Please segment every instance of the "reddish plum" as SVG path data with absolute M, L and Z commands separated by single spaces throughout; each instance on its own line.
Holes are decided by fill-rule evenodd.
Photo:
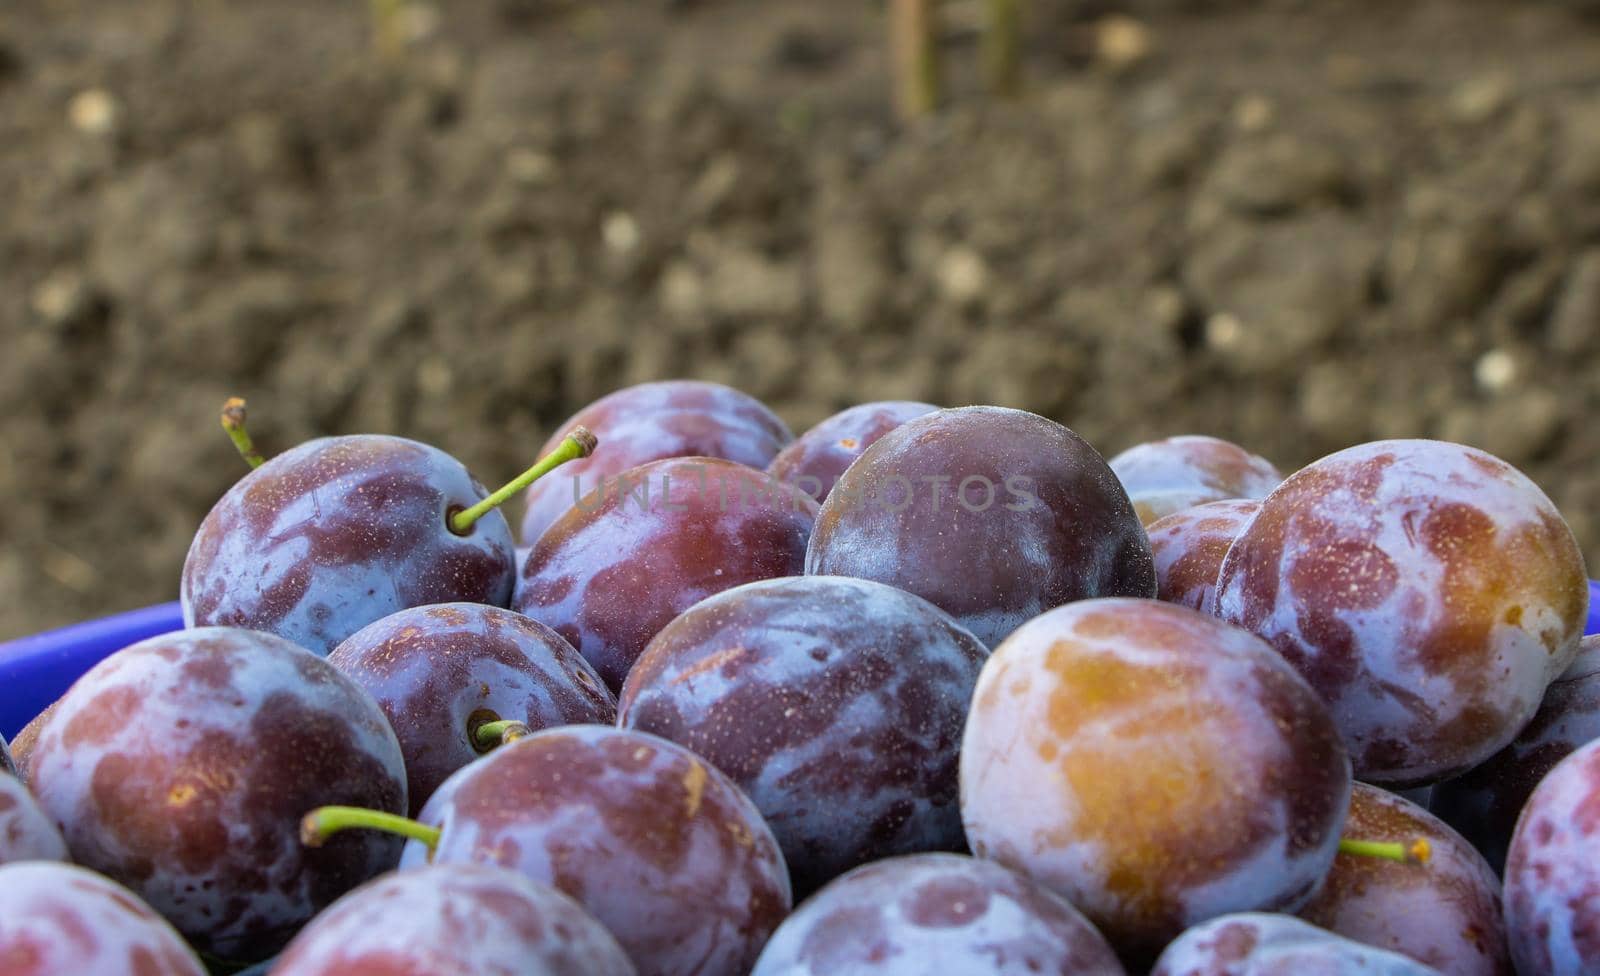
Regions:
M 611 930 L 644 976 L 730 976 L 747 973 L 770 934 L 792 906 L 789 883 L 779 846 L 750 800 L 718 770 L 676 744 L 645 733 L 594 726 L 571 726 L 542 731 L 504 746 L 452 776 L 426 805 L 420 821 L 439 830 L 431 860 L 486 862 L 514 868 L 575 898 Z M 431 856 L 422 842 L 408 842 L 402 864 L 419 864 Z
M 1297 913 L 1301 918 L 1355 941 L 1403 954 L 1454 976 L 1513 976 L 1500 903 L 1500 882 L 1481 855 L 1463 838 L 1417 805 L 1379 788 L 1359 783 L 1354 786 L 1344 832 L 1369 841 L 1413 843 L 1419 838 L 1427 842 L 1430 853 L 1426 866 L 1342 853 L 1337 856 L 1317 895 Z
M 730 461 L 708 458 L 672 458 L 643 465 L 596 489 L 543 534 L 529 556 L 514 599 L 515 609 L 547 624 L 575 646 L 615 691 L 652 637 L 672 619 L 703 598 L 744 583 L 800 573 L 817 506 L 808 496 L 783 488 L 760 471 Z
M 1139 444 L 1113 457 L 1108 463 L 1126 490 L 1143 524 L 1147 524 L 1197 504 L 1227 499 L 1263 499 L 1284 477 L 1272 463 L 1229 441 L 1207 436 L 1185 435 Z
M 1334 859 L 1351 786 L 1349 761 L 1331 715 L 1306 682 L 1265 641 L 1196 611 L 1153 600 L 1096 599 L 1063 606 L 1026 624 L 995 650 L 980 676 L 961 751 L 961 801 L 966 830 L 974 852 L 1027 873 L 1070 900 L 1097 925 L 1127 961 L 1146 961 L 1187 926 L 1230 911 L 1296 909 L 1308 899 Z
M 1506 853 L 1519 814 L 1535 787 L 1556 764 L 1578 748 L 1600 737 L 1600 635 L 1585 637 L 1580 644 L 1580 654 L 1573 664 L 1549 687 L 1532 721 L 1500 752 L 1463 775 L 1436 785 L 1430 803 L 1430 810 L 1472 842 L 1497 871 L 1503 869 Z
M 787 426 L 760 401 L 732 388 L 709 382 L 679 380 L 645 383 L 616 391 L 582 409 L 559 427 L 540 454 L 551 452 L 567 432 L 580 424 L 595 433 L 606 450 L 567 466 L 559 477 L 547 479 L 532 486 L 525 495 L 527 506 L 519 537 L 525 545 L 531 545 L 584 495 L 603 482 L 633 467 L 665 458 L 696 456 L 720 458 L 762 469 L 794 438 Z
M 767 467 L 767 472 L 777 480 L 805 492 L 821 504 L 838 479 L 854 460 L 885 434 L 909 420 L 940 409 L 930 404 L 911 401 L 881 401 L 854 406 L 827 418 L 808 430 L 780 452 Z
M 93 872 L 71 865 L 47 862 L 29 862 L 0 866 L 0 971 L 7 976 L 63 976 L 70 973 L 91 976 L 205 976 L 205 967 L 169 924 L 125 888 Z
M 303 929 L 272 968 L 273 976 L 349 976 L 353 974 L 465 974 L 469 976 L 635 976 L 635 968 L 610 933 L 568 896 L 509 870 L 481 864 L 439 864 L 382 876 L 343 896 Z
M 1155 596 L 1156 580 L 1148 540 L 1123 489 L 1098 453 L 1071 430 L 1037 415 L 996 406 L 940 410 L 911 420 L 877 440 L 842 476 L 819 514 L 806 561 L 807 574 L 855 576 L 897 586 L 933 602 L 991 647 L 1028 619 L 1068 601 L 1098 596 Z
M 1346 939 L 1290 916 L 1261 913 L 1240 913 L 1223 916 L 1188 930 L 1163 952 L 1151 976 L 1442 976 L 1441 972 L 1408 957 Z
M 1589 976 L 1600 971 L 1600 741 L 1591 742 L 1559 762 L 1532 793 L 1517 825 L 1507 857 L 1504 892 L 1506 919 L 1513 958 L 1520 976 Z
M 245 476 L 219 500 L 202 523 L 186 558 L 180 591 L 186 624 L 246 627 L 278 634 L 323 655 L 361 627 L 406 607 L 458 601 L 508 605 L 514 583 L 513 540 L 504 516 L 493 510 L 460 535 L 449 524 L 450 516 L 483 500 L 488 494 L 457 460 L 433 447 L 394 436 L 361 435 L 316 439 L 280 454 Z
M 60 832 L 40 808 L 32 795 L 20 780 L 12 776 L 0 776 L 0 864 L 28 860 L 67 860 L 68 853 Z
M 1477 449 L 1438 441 L 1396 440 L 1361 445 L 1329 456 L 1295 473 L 1271 494 L 1227 554 L 1218 579 L 1217 614 L 1265 638 L 1304 674 L 1332 709 L 1349 746 L 1358 778 L 1385 786 L 1419 786 L 1462 773 L 1503 748 L 1532 717 L 1547 686 L 1573 661 L 1589 602 L 1584 562 L 1570 528 L 1538 487 L 1509 465 Z
M 1158 582 L 1158 598 L 1214 615 L 1216 580 L 1227 550 L 1261 506 L 1257 500 L 1229 499 L 1195 505 L 1156 520 L 1147 526 Z
M 227 628 L 203 628 L 154 637 L 109 656 L 72 686 L 41 730 L 30 760 L 30 780 L 42 808 L 59 825 L 74 860 L 128 885 L 177 926 L 200 950 L 224 961 L 253 962 L 273 954 L 309 917 L 350 888 L 396 863 L 401 848 L 394 838 L 381 835 L 346 837 L 321 850 L 307 851 L 298 842 L 299 818 L 308 809 L 332 802 L 365 805 L 397 813 L 406 810 L 404 759 L 382 712 L 363 690 L 315 654 L 271 634 Z
M 687 747 L 725 773 L 750 795 L 782 846 L 797 894 L 802 896 L 851 867 L 891 854 L 965 849 L 957 793 L 960 737 L 973 687 L 988 650 L 946 614 L 912 594 L 868 580 L 812 576 L 755 582 L 709 597 L 673 621 L 651 642 L 624 684 L 618 724 L 656 734 Z
M 614 722 L 616 701 L 594 669 L 564 639 L 544 625 L 511 611 L 481 604 L 457 603 L 406 609 L 367 626 L 338 646 L 327 660 L 373 696 L 396 732 L 405 759 L 412 816 L 450 774 L 478 757 L 499 740 L 479 734 L 490 723 L 518 722 L 533 730 L 557 725 Z
M 862 866 L 837 879 L 804 904 L 777 929 L 751 976 L 924 976 L 931 973 L 960 973 L 969 976 L 1002 976 L 1049 973 L 1065 976 L 1122 976 L 1126 972 L 1102 936 L 1072 905 L 1038 884 L 995 863 L 953 854 L 927 853 L 889 859 Z

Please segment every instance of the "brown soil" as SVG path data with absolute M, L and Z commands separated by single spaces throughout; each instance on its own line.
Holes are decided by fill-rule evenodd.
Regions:
M 650 378 L 696 376 L 732 383 L 766 399 L 798 429 L 853 401 L 885 397 L 1021 405 L 1068 423 L 1108 454 L 1150 436 L 1195 431 L 1231 437 L 1290 467 L 1364 438 L 1427 434 L 1476 443 L 1525 468 L 1561 505 L 1592 557 L 1600 556 L 1600 428 L 1586 422 L 1600 384 L 1600 28 L 1585 4 L 1552 0 L 1033 2 L 1026 98 L 999 103 L 978 91 L 972 0 L 950 3 L 950 103 L 936 120 L 903 129 L 887 113 L 879 5 L 853 0 L 501 0 L 460 4 L 389 67 L 375 58 L 362 1 L 7 0 L 0 22 L 0 499 L 0 638 L 171 597 L 190 535 L 209 505 L 243 470 L 215 421 L 225 394 L 249 396 L 258 440 L 271 450 L 323 432 L 400 432 L 451 449 L 487 482 L 513 474 L 567 412 L 614 387 Z M 1145 27 L 1150 52 L 1132 63 L 1109 61 L 1095 25 L 1115 9 Z

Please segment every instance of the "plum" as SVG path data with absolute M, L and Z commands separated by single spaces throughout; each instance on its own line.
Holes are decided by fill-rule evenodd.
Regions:
M 994 406 L 941 410 L 912 419 L 879 439 L 843 474 L 821 509 L 806 558 L 807 574 L 856 576 L 900 587 L 942 608 L 991 648 L 1027 619 L 1068 601 L 1099 596 L 1155 596 L 1156 579 L 1148 540 L 1120 484 L 1095 449 L 1067 428 L 1030 413 Z
M 1303 919 L 1349 939 L 1403 954 L 1454 976 L 1513 976 L 1500 903 L 1500 881 L 1479 853 L 1466 840 L 1417 805 L 1377 787 L 1355 783 L 1344 832 L 1372 841 L 1427 842 L 1430 855 L 1426 867 L 1340 853 L 1315 897 L 1297 913 Z
M 1139 444 L 1113 457 L 1108 463 L 1126 490 L 1142 523 L 1147 526 L 1154 521 L 1198 504 L 1227 499 L 1263 499 L 1284 477 L 1272 463 L 1229 441 L 1202 435 L 1184 435 Z
M 647 733 L 588 725 L 542 730 L 498 749 L 450 777 L 428 802 L 419 820 L 438 831 L 431 848 L 416 840 L 407 843 L 401 865 L 468 861 L 512 867 L 575 898 L 614 934 L 643 976 L 733 976 L 747 972 L 768 937 L 792 906 L 790 885 L 779 846 L 751 801 L 719 771 L 682 747 Z
M 1519 814 L 1535 787 L 1562 758 L 1600 736 L 1600 634 L 1583 638 L 1578 658 L 1547 690 L 1533 719 L 1506 748 L 1464 774 L 1435 786 L 1429 809 L 1473 843 L 1497 872 L 1503 869 L 1507 849 Z
M 993 652 L 980 677 L 961 748 L 961 807 L 972 851 L 1029 874 L 1082 910 L 1129 962 L 1145 961 L 1186 927 L 1234 910 L 1294 911 L 1309 898 L 1334 859 L 1351 787 L 1349 759 L 1327 708 L 1304 680 L 1264 641 L 1197 611 L 1153 600 L 1105 598 L 1070 603 L 1024 625 Z
M 25 862 L 0 865 L 0 971 L 9 976 L 55 976 L 59 974 L 91 974 L 95 976 L 205 976 L 206 970 L 199 959 L 167 922 L 125 888 L 82 867 L 52 862 Z
M 460 601 L 508 605 L 514 583 L 513 540 L 504 516 L 493 510 L 460 535 L 449 524 L 450 516 L 484 499 L 488 493 L 456 459 L 428 445 L 392 436 L 360 435 L 315 439 L 274 457 L 237 482 L 208 513 L 194 539 L 184 565 L 180 595 L 187 626 L 227 625 L 269 631 L 324 655 L 357 630 L 396 611 L 413 606 Z
M 574 645 L 615 691 L 652 637 L 672 619 L 703 598 L 744 583 L 800 573 L 817 506 L 807 495 L 783 488 L 760 471 L 730 461 L 699 457 L 658 460 L 624 472 L 614 483 L 598 487 L 548 529 L 533 548 L 517 586 L 513 608 L 548 625 Z
M 1220 917 L 1188 930 L 1163 952 L 1151 976 L 1441 976 L 1440 971 L 1399 954 L 1362 944 L 1321 929 L 1291 916 L 1265 913 L 1237 913 Z
M 581 498 L 601 483 L 637 465 L 672 457 L 702 456 L 725 459 L 761 470 L 794 438 L 786 424 L 758 400 L 732 388 L 710 382 L 677 380 L 639 384 L 616 391 L 585 407 L 560 426 L 540 454 L 550 453 L 569 430 L 581 425 L 593 432 L 606 446 L 605 451 L 567 466 L 560 477 L 536 483 L 524 494 L 527 505 L 520 532 L 522 543 L 530 546 Z
M 804 491 L 819 503 L 823 502 L 838 479 L 854 460 L 885 434 L 911 419 L 938 410 L 934 405 L 912 401 L 880 401 L 855 406 L 828 417 L 802 434 L 775 457 L 767 467 L 768 474 L 780 481 Z
M 129 886 L 172 922 L 201 951 L 228 962 L 257 962 L 281 948 L 298 926 L 349 888 L 396 864 L 401 846 L 392 836 L 348 836 L 321 850 L 305 851 L 298 842 L 297 826 L 304 811 L 328 803 L 360 804 L 398 813 L 407 809 L 402 752 L 381 710 L 362 689 L 310 651 L 270 634 L 230 628 L 201 628 L 153 637 L 109 656 L 71 686 L 41 730 L 30 760 L 29 778 L 41 807 L 59 826 L 74 860 Z
M 480 604 L 456 603 L 406 609 L 367 626 L 339 645 L 327 659 L 374 697 L 396 732 L 405 758 L 411 814 L 415 815 L 444 779 L 498 742 L 480 733 L 506 722 L 521 722 L 525 731 L 566 724 L 614 722 L 616 700 L 594 669 L 561 637 L 546 626 L 512 611 Z
M 1227 550 L 1260 507 L 1259 500 L 1229 499 L 1195 505 L 1153 521 L 1147 526 L 1158 582 L 1158 598 L 1207 613 L 1213 613 L 1217 577 Z
M 458 973 L 473 976 L 634 976 L 636 970 L 611 934 L 568 896 L 510 870 L 485 865 L 449 863 L 385 875 L 346 894 L 303 929 L 275 964 L 272 976 L 346 976 L 353 973 Z M 404 925 L 404 934 L 396 935 L 396 925 Z
M 1264 637 L 1303 673 L 1333 710 L 1352 755 L 1358 779 L 1396 788 L 1425 785 L 1459 774 L 1494 755 L 1530 720 L 1546 688 L 1573 660 L 1585 622 L 1589 585 L 1575 536 L 1547 497 L 1519 471 L 1488 454 L 1463 445 L 1423 440 L 1390 440 L 1333 453 L 1292 475 L 1271 494 L 1229 550 L 1218 577 L 1217 615 Z
M 59 699 L 42 710 L 20 730 L 11 741 L 9 746 L 11 758 L 18 776 L 24 780 L 28 780 L 32 752 L 37 740 L 39 731 L 52 715 L 59 703 Z
M 948 853 L 924 853 L 888 859 L 862 866 L 833 881 L 780 925 L 757 963 L 751 976 L 923 976 L 930 973 L 960 973 L 969 976 L 1003 976 L 1054 972 L 1066 976 L 1124 976 L 1125 971 L 1104 939 L 1070 903 L 1027 878 L 989 861 Z
M 1504 887 L 1506 921 L 1513 958 L 1520 976 L 1587 976 L 1600 971 L 1600 741 L 1593 741 L 1562 759 L 1533 791 L 1516 826 L 1507 858 Z
M 709 761 L 748 793 L 780 842 L 798 897 L 853 866 L 890 854 L 965 849 L 957 797 L 959 745 L 969 701 L 987 649 L 943 612 L 905 591 L 863 579 L 813 576 L 754 582 L 698 602 L 656 635 L 629 675 L 622 691 L 619 724 L 674 740 Z
M 60 832 L 55 825 L 43 812 L 25 785 L 13 776 L 0 776 L 0 864 L 28 860 L 67 860 L 68 853 Z
M 7 773 L 13 776 L 18 776 L 18 771 L 13 759 L 9 748 L 4 738 L 0 736 L 0 773 Z

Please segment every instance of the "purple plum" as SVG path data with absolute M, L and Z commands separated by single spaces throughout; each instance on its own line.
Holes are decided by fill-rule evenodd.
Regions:
M 1198 504 L 1155 520 L 1147 526 L 1158 580 L 1158 598 L 1214 615 L 1216 582 L 1226 552 L 1260 507 L 1259 500 L 1229 499 Z
M 1508 853 L 1504 885 L 1506 920 L 1513 958 L 1520 976 L 1589 976 L 1600 971 L 1600 741 L 1592 742 L 1571 754 L 1557 764 L 1532 793 L 1519 819 Z
M 1113 457 L 1108 463 L 1128 493 L 1142 523 L 1146 525 L 1197 504 L 1228 499 L 1263 499 L 1284 477 L 1272 463 L 1227 440 L 1201 435 L 1182 435 L 1136 445 Z
M 1188 930 L 1163 952 L 1151 976 L 1443 976 L 1440 971 L 1402 955 L 1352 941 L 1290 916 L 1264 913 L 1238 913 L 1220 917 Z
M 775 479 L 804 491 L 819 503 L 823 502 L 839 478 L 854 460 L 885 434 L 909 420 L 940 409 L 930 404 L 911 401 L 880 401 L 855 406 L 828 417 L 802 434 L 767 465 L 767 472 Z
M 0 776 L 0 864 L 28 860 L 68 860 L 68 852 L 59 830 L 40 808 L 32 795 L 20 780 L 11 776 Z

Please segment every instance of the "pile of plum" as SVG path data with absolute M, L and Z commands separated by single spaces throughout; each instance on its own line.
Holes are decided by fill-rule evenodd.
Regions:
M 219 500 L 197 532 L 180 583 L 188 628 L 125 648 L 93 668 L 15 738 L 0 785 L 0 974 L 190 974 L 256 967 L 280 974 L 514 974 L 684 976 L 891 974 L 1417 974 L 1600 974 L 1600 638 L 1584 639 L 1588 575 L 1571 531 L 1546 496 L 1520 472 L 1477 449 L 1431 440 L 1356 445 L 1284 477 L 1267 461 L 1214 437 L 1179 437 L 1137 446 L 1108 462 L 1069 428 L 1021 410 L 889 402 L 846 409 L 797 438 L 757 400 L 716 384 L 664 381 L 621 390 L 580 411 L 547 443 L 517 544 L 497 501 L 449 454 L 396 436 L 344 436 L 311 441 L 258 465 Z

